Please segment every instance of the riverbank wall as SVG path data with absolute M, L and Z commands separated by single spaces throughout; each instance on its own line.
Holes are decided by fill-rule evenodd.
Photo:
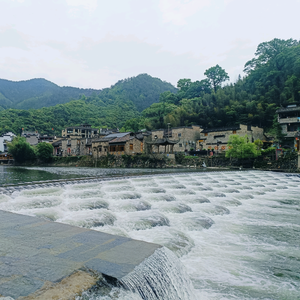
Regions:
M 263 157 L 246 159 L 226 158 L 224 155 L 206 156 L 199 157 L 195 156 L 175 155 L 175 159 L 171 159 L 166 156 L 165 157 L 161 156 L 161 157 L 141 155 L 131 156 L 127 155 L 119 156 L 109 155 L 96 160 L 89 157 L 66 157 L 55 161 L 52 165 L 61 166 L 95 167 L 104 168 L 201 168 L 205 167 L 222 168 L 230 168 L 234 169 L 239 168 L 245 168 L 265 170 L 284 170 L 290 172 L 299 172 L 298 157 L 295 155 L 291 157 L 281 157 L 277 160 L 269 157 Z
M 300 172 L 300 157 L 296 154 L 286 157 L 279 157 L 276 161 L 275 157 L 267 157 L 261 156 L 257 158 L 240 159 L 234 158 L 227 158 L 223 155 L 205 156 L 189 156 L 182 154 L 177 154 L 172 158 L 162 155 L 137 155 L 133 156 L 129 155 L 116 156 L 111 154 L 95 159 L 90 156 L 80 156 L 58 157 L 54 157 L 52 162 L 43 166 L 76 167 L 118 168 L 194 168 L 198 169 L 207 168 L 251 169 L 268 170 L 273 170 L 289 172 Z M 37 162 L 29 165 L 42 165 Z

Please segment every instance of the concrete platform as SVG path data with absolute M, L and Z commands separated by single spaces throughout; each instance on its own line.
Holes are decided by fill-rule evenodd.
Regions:
M 0 210 L 0 296 L 9 297 L 16 299 L 65 299 L 39 296 L 45 292 L 58 287 L 65 291 L 60 285 L 64 283 L 71 287 L 71 281 L 77 281 L 75 292 L 85 290 L 93 286 L 102 274 L 116 280 L 120 279 L 129 273 L 146 258 L 152 255 L 155 250 L 162 247 L 158 245 L 130 239 L 125 237 L 116 236 L 96 231 L 44 220 L 38 218 L 7 212 Z M 65 298 L 70 299 L 70 295 Z

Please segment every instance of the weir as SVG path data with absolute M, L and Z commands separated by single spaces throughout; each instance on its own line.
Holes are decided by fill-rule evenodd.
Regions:
M 228 172 L 165 174 L 150 176 L 128 176 L 121 178 L 106 178 L 67 182 L 50 182 L 28 185 L 0 188 L 0 245 L 0 294 L 20 300 L 40 299 L 73 299 L 68 292 L 79 293 L 85 290 L 76 300 L 180 300 L 235 298 L 240 299 L 256 299 L 258 294 L 263 299 L 300 299 L 299 262 L 299 244 L 300 234 L 299 201 L 300 175 L 255 171 L 232 171 Z M 31 296 L 12 297 L 11 291 L 25 292 Z M 125 270 L 118 278 L 105 270 L 115 272 Z M 143 249 L 156 244 L 146 256 Z M 146 247 L 125 247 L 133 242 Z M 39 217 L 38 219 L 22 215 Z
M 113 281 L 118 281 L 125 277 L 147 258 L 162 246 L 104 233 L 92 230 L 49 221 L 37 218 L 13 213 L 0 210 L 0 296 L 11 297 L 15 299 L 52 299 L 52 294 L 57 294 L 59 299 L 69 299 L 71 294 L 64 295 L 68 289 L 75 294 L 91 288 L 102 276 Z

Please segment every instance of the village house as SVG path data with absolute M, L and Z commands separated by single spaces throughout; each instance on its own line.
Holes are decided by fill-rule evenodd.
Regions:
M 281 108 L 276 111 L 278 115 L 278 123 L 280 123 L 282 131 L 282 133 L 284 136 L 284 145 L 282 145 L 283 149 L 288 147 L 295 150 L 300 151 L 300 106 L 296 104 L 291 104 L 293 105 L 289 105 L 285 108 Z
M 134 133 L 130 132 L 126 132 L 124 133 L 113 133 L 106 136 L 98 139 L 94 139 L 92 142 L 93 156 L 94 158 L 98 158 L 102 156 L 107 156 L 108 154 L 119 155 L 127 154 L 128 155 L 134 155 L 138 153 L 143 153 L 143 138 L 138 138 Z
M 99 135 L 99 137 L 106 136 L 113 133 L 117 133 L 119 132 L 119 128 L 100 128 Z
M 79 126 L 68 127 L 63 130 L 62 131 L 62 137 L 74 139 L 81 138 L 91 138 L 96 137 L 99 133 L 99 129 L 95 128 L 91 128 L 91 125 L 89 124 L 82 124 Z
M 227 146 L 230 135 L 236 134 L 240 136 L 248 136 L 250 142 L 253 142 L 258 139 L 263 140 L 265 139 L 263 128 L 255 127 L 256 126 L 246 125 L 241 124 L 238 126 L 218 128 L 205 129 L 200 132 L 199 144 L 201 151 L 202 149 L 209 150 L 213 150 L 218 152 L 222 152 L 227 150 Z
M 90 124 L 82 124 L 79 126 L 72 126 L 65 128 L 62 132 L 62 139 L 54 141 L 52 144 L 54 148 L 54 155 L 59 156 L 71 156 L 88 155 L 92 155 L 92 139 L 99 137 L 99 130 L 96 128 L 92 128 Z
M 79 138 L 75 139 L 73 138 L 70 138 L 66 139 L 62 139 L 52 144 L 54 148 L 54 154 L 58 156 L 71 156 L 88 155 L 92 155 L 92 139 L 90 138 Z
M 0 152 L 2 152 L 3 153 L 8 151 L 7 146 L 7 142 L 11 142 L 16 135 L 14 133 L 10 132 L 9 132 L 5 134 L 4 133 L 1 137 L 0 135 Z
M 38 132 L 39 131 L 26 131 L 22 130 L 21 136 L 26 138 L 26 143 L 27 141 L 30 145 L 34 146 L 38 144 L 40 135 Z
M 151 153 L 172 153 L 185 152 L 193 150 L 197 150 L 199 147 L 200 132 L 201 128 L 197 125 L 192 125 L 185 127 L 179 127 L 155 130 L 152 131 L 150 140 L 146 142 L 151 147 L 148 151 Z
M 22 131 L 21 136 L 26 138 L 26 143 L 27 141 L 30 145 L 35 146 L 39 143 L 44 142 L 51 143 L 51 144 L 56 140 L 56 136 L 52 135 L 51 136 L 44 134 L 46 135 L 42 135 L 37 131 L 24 131 L 22 128 Z

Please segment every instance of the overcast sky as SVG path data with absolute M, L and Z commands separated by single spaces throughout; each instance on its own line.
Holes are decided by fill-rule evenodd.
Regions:
M 145 73 L 176 85 L 177 81 L 182 78 L 189 78 L 194 81 L 203 79 L 205 70 L 218 64 L 227 71 L 232 82 L 236 81 L 238 74 L 243 75 L 242 71 L 245 63 L 253 57 L 258 44 L 275 38 L 300 40 L 299 22 L 300 0 L 119 0 L 0 0 L 0 78 L 18 81 L 34 78 L 44 78 L 62 86 L 69 86 L 98 89 L 108 87 L 122 79 Z

